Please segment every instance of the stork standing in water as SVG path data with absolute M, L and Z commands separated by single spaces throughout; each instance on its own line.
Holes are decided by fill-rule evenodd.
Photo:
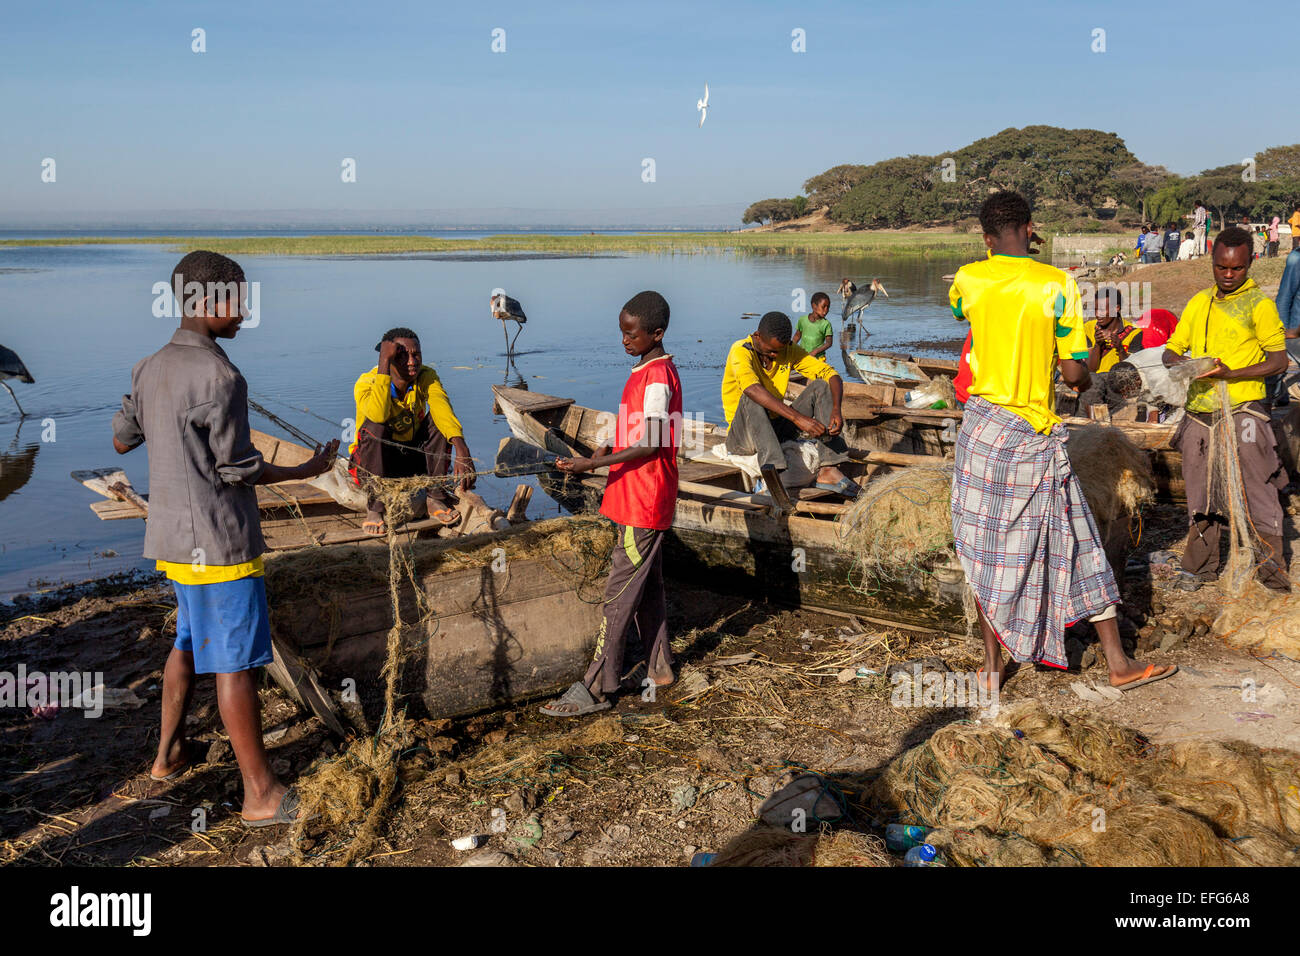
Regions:
M 527 318 L 519 302 L 515 299 L 508 296 L 503 291 L 492 296 L 490 300 L 491 315 L 503 322 L 503 335 L 506 339 L 507 355 L 512 355 L 514 342 Z M 515 321 L 518 326 L 513 340 L 506 331 L 506 321 Z
M 10 395 L 23 418 L 27 417 L 25 413 L 12 390 L 4 379 L 15 378 L 24 383 L 34 383 L 33 377 L 17 354 L 4 346 L 0 346 L 0 383 Z
M 855 285 L 848 279 L 843 279 L 840 292 L 845 301 L 842 315 L 842 322 L 846 322 L 852 317 L 856 316 L 864 310 L 872 303 L 877 292 L 889 297 L 888 293 L 878 279 L 873 279 L 867 289 L 858 291 Z

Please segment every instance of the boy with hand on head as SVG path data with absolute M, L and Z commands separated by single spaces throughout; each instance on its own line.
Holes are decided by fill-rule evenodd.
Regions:
M 113 419 L 114 447 L 120 455 L 148 442 L 149 500 L 144 551 L 171 580 L 177 597 L 177 637 L 164 670 L 161 737 L 150 775 L 156 780 L 174 779 L 195 763 L 184 730 L 196 674 L 215 673 L 219 711 L 241 771 L 244 794 L 241 822 L 254 827 L 293 822 L 297 818 L 298 795 L 275 778 L 263 747 L 256 669 L 273 661 L 262 559 L 264 548 L 255 485 L 310 478 L 330 469 L 339 443 L 334 440 L 303 464 L 288 469 L 266 462 L 250 441 L 246 381 L 215 340 L 236 336 L 244 316 L 245 273 L 234 261 L 213 252 L 198 251 L 184 256 L 171 278 L 177 301 L 183 303 L 181 325 L 164 348 L 139 362 L 132 371 L 132 389 Z
M 811 355 L 821 359 L 833 344 L 833 327 L 827 316 L 830 304 L 830 297 L 825 292 L 816 292 L 811 299 L 811 312 L 799 319 L 791 344 L 799 345 Z
M 379 479 L 424 476 L 444 479 L 450 469 L 462 488 L 471 488 L 475 485 L 474 465 L 461 427 L 435 369 L 423 364 L 420 340 L 414 331 L 401 327 L 388 330 L 377 347 L 379 361 L 375 368 L 361 375 L 354 386 L 357 436 L 350 448 L 351 474 L 359 486 L 366 477 Z M 460 516 L 451 506 L 449 490 L 438 482 L 426 491 L 425 505 L 428 515 L 446 525 L 456 524 Z M 376 496 L 369 497 L 363 531 L 378 536 L 386 533 L 384 504 Z M 456 457 L 452 466 L 452 448 Z
M 606 465 L 610 469 L 600 512 L 617 524 L 617 536 L 605 593 L 604 613 L 592 662 L 582 680 L 571 685 L 559 699 L 540 708 L 548 716 L 573 717 L 610 708 L 609 697 L 622 687 L 627 633 L 634 621 L 647 654 L 646 673 L 655 686 L 668 686 L 673 680 L 662 566 L 663 537 L 673 520 L 678 486 L 677 450 L 681 442 L 682 392 L 678 371 L 661 343 L 671 315 L 667 301 L 656 291 L 643 291 L 624 304 L 618 320 L 625 352 L 638 358 L 622 394 L 613 445 L 604 445 L 590 458 L 557 458 L 558 470 L 577 475 Z
M 1268 551 L 1257 569 L 1261 583 L 1275 590 L 1290 591 L 1283 553 L 1283 511 L 1277 492 L 1287 484 L 1287 475 L 1278 457 L 1267 401 L 1266 377 L 1284 373 L 1288 364 L 1284 328 L 1275 305 L 1249 277 L 1253 239 L 1247 230 L 1230 226 L 1218 235 L 1211 258 L 1215 286 L 1197 293 L 1189 302 L 1167 344 L 1163 359 L 1167 368 L 1197 357 L 1214 357 L 1215 366 L 1192 381 L 1188 387 L 1185 416 L 1171 444 L 1182 454 L 1189 524 L 1179 586 L 1189 591 L 1218 576 L 1221 527 L 1226 523 L 1221 502 L 1209 500 L 1211 429 L 1216 411 L 1232 415 L 1240 469 L 1250 521 Z M 1221 409 L 1216 381 L 1226 381 L 1230 409 Z
M 721 387 L 724 412 L 729 426 L 725 446 L 729 455 L 756 455 L 767 491 L 780 509 L 788 512 L 793 507 L 779 476 L 787 467 L 781 443 L 804 435 L 818 441 L 819 465 L 815 478 L 816 486 L 852 499 L 860 488 L 836 467 L 849 459 L 847 446 L 841 434 L 844 424 L 841 406 L 844 381 L 829 364 L 792 342 L 791 320 L 783 313 L 773 311 L 762 316 L 756 332 L 730 346 Z M 790 406 L 783 399 L 793 370 L 807 378 L 809 383 Z

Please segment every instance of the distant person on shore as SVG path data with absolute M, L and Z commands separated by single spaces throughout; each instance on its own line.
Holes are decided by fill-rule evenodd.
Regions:
M 251 828 L 294 822 L 298 817 L 299 794 L 276 779 L 264 750 L 257 669 L 272 663 L 273 656 L 262 555 L 265 550 L 255 485 L 315 477 L 331 468 L 339 443 L 335 439 L 298 467 L 281 467 L 265 461 L 250 439 L 246 381 L 215 340 L 235 338 L 244 316 L 245 273 L 234 260 L 209 251 L 194 251 L 182 258 L 172 273 L 172 286 L 183 316 L 169 343 L 133 367 L 130 390 L 113 420 L 113 446 L 120 455 L 147 444 L 150 495 L 143 552 L 171 582 L 177 599 L 176 640 L 164 667 L 159 747 L 150 772 L 153 780 L 175 780 L 201 760 L 187 736 L 186 720 L 198 674 L 215 674 L 218 711 L 233 748 L 244 790 L 240 821 Z
M 1291 230 L 1291 247 L 1293 251 L 1300 248 L 1300 204 L 1297 204 L 1288 220 Z
M 1254 259 L 1260 259 L 1264 257 L 1266 253 L 1268 243 L 1267 234 L 1263 226 L 1259 226 L 1252 234 L 1252 251 Z
M 756 455 L 767 493 L 781 509 L 789 511 L 792 506 L 779 476 L 787 467 L 782 442 L 804 437 L 817 440 L 818 466 L 815 476 L 815 486 L 850 499 L 858 494 L 858 486 L 837 467 L 850 459 L 842 431 L 844 423 L 842 411 L 843 378 L 823 359 L 808 354 L 801 346 L 792 344 L 791 320 L 782 312 L 766 312 L 753 334 L 732 344 L 727 356 L 721 388 L 723 407 L 728 426 L 726 452 L 736 456 Z M 798 371 L 809 383 L 789 406 L 783 401 L 792 371 Z
M 951 502 L 954 545 L 976 602 L 986 658 L 976 679 L 995 690 L 1006 675 L 999 644 L 1008 648 L 1014 661 L 1066 668 L 1065 628 L 1085 618 L 1093 622 L 1107 660 L 1112 686 L 1128 689 L 1174 674 L 1175 667 L 1143 666 L 1127 656 L 1120 639 L 1116 614 L 1120 593 L 1083 492 L 1065 453 L 1066 430 L 1056 412 L 1054 378 L 1057 370 L 1067 384 L 1082 391 L 1089 386 L 1088 346 L 1078 288 L 1070 275 L 1028 257 L 1028 238 L 1032 230 L 1030 206 L 1017 192 L 997 192 L 984 201 L 979 216 L 990 258 L 960 267 L 948 294 L 954 313 L 969 320 L 973 336 L 971 391 L 956 443 Z
M 1160 263 L 1162 259 L 1162 235 L 1155 225 L 1150 225 L 1148 229 L 1143 248 L 1143 261 L 1149 264 Z
M 401 327 L 388 330 L 375 348 L 379 353 L 378 365 L 360 376 L 354 385 L 356 437 L 350 448 L 352 478 L 364 490 L 368 480 L 424 476 L 444 480 L 451 471 L 462 487 L 472 488 L 475 482 L 472 457 L 460 423 L 436 371 L 423 363 L 420 340 L 413 330 Z M 423 509 L 428 516 L 447 526 L 461 519 L 451 500 L 450 482 L 435 482 L 426 490 Z M 376 496 L 370 494 L 362 530 L 378 537 L 387 533 L 385 504 Z
M 1162 249 L 1165 261 L 1173 262 L 1177 260 L 1179 248 L 1181 241 L 1181 234 L 1175 222 L 1168 222 L 1166 226 L 1162 242 Z
M 1198 199 L 1195 203 L 1193 213 L 1193 232 L 1196 242 L 1195 256 L 1205 255 L 1208 232 L 1208 211 L 1202 201 Z
M 1197 241 L 1194 233 L 1190 231 L 1183 233 L 1183 238 L 1178 249 L 1177 259 L 1180 261 L 1188 261 L 1196 256 Z
M 1269 224 L 1267 231 L 1268 239 L 1267 256 L 1274 259 L 1278 254 L 1279 244 L 1280 216 L 1274 216 Z
M 1218 501 L 1210 501 L 1211 432 L 1216 412 L 1221 412 L 1217 381 L 1226 381 L 1244 492 L 1251 525 L 1266 547 L 1257 571 L 1261 583 L 1272 589 L 1290 591 L 1283 554 L 1283 512 L 1277 491 L 1286 484 L 1286 473 L 1279 459 L 1267 404 L 1266 377 L 1286 372 L 1285 333 L 1276 308 L 1249 276 L 1251 235 L 1240 227 L 1230 227 L 1219 233 L 1212 260 L 1215 285 L 1194 295 L 1186 307 L 1164 353 L 1163 363 L 1170 368 L 1191 358 L 1214 357 L 1214 367 L 1189 383 L 1185 416 L 1171 443 L 1182 454 L 1189 526 L 1179 586 L 1191 591 L 1208 581 L 1217 580 L 1220 561 L 1220 529 L 1228 523 Z
M 683 398 L 679 373 L 662 343 L 670 318 L 669 305 L 660 293 L 645 290 L 628 301 L 617 316 L 624 351 L 637 358 L 621 396 L 613 443 L 596 450 L 592 458 L 559 458 L 555 468 L 568 474 L 581 474 L 606 465 L 610 468 L 600 512 L 616 524 L 616 536 L 594 657 L 582 679 L 572 684 L 559 699 L 540 708 L 547 716 L 574 717 L 610 708 L 610 697 L 620 691 L 667 686 L 673 682 L 673 660 L 668 631 L 663 569 L 664 536 L 672 523 L 678 491 L 677 451 L 681 442 Z M 625 672 L 627 635 L 635 626 L 647 659 Z
M 833 327 L 827 316 L 830 305 L 830 298 L 825 292 L 816 292 L 811 299 L 811 312 L 800 318 L 792 340 L 792 344 L 799 345 L 814 357 L 822 358 L 833 344 Z

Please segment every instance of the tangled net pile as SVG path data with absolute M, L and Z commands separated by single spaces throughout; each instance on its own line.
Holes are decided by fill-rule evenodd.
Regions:
M 925 567 L 935 558 L 950 552 L 953 544 L 950 498 L 953 471 L 951 466 L 913 466 L 895 470 L 891 473 L 871 480 L 836 523 L 837 547 L 855 556 L 857 568 L 864 580 L 894 580 Z
M 837 545 L 855 556 L 858 570 L 864 580 L 895 580 L 932 566 L 936 560 L 950 553 L 953 546 L 951 507 L 952 466 L 906 466 L 869 481 L 852 506 L 837 522 Z M 1135 445 L 1117 428 L 1090 424 L 1071 431 L 1067 451 L 1086 498 L 1104 536 L 1111 523 L 1139 513 L 1142 506 L 1154 498 L 1155 486 L 1149 454 Z
M 1135 732 L 1096 716 L 1051 716 L 1037 701 L 1005 707 L 991 724 L 952 723 L 893 761 L 867 797 L 876 813 L 939 829 L 929 839 L 956 865 L 1098 865 L 1181 866 L 1300 865 L 1300 753 L 1258 748 L 1243 742 L 1191 741 L 1156 747 Z
M 357 827 L 335 865 L 348 866 L 364 858 L 373 846 L 397 788 L 400 758 L 415 740 L 399 685 L 406 651 L 413 635 L 425 640 L 437 627 L 437 616 L 419 579 L 438 569 L 488 565 L 495 548 L 503 548 L 508 556 L 545 556 L 539 545 L 548 543 L 554 568 L 572 580 L 580 596 L 591 591 L 604 575 L 613 540 L 613 529 L 603 518 L 561 519 L 530 525 L 516 534 L 494 537 L 466 549 L 467 541 L 412 541 L 404 545 L 399 538 L 401 525 L 411 518 L 416 494 L 446 480 L 421 477 L 370 482 L 369 492 L 385 504 L 388 548 L 345 546 L 306 549 L 273 556 L 267 563 L 267 585 L 273 628 L 287 626 L 297 604 L 312 600 L 320 609 L 320 619 L 329 629 L 329 651 L 333 648 L 349 593 L 356 594 L 358 586 L 387 584 L 393 623 L 388 633 L 382 670 L 383 710 L 374 735 L 352 741 L 340 754 L 319 762 L 295 784 L 301 797 L 299 817 L 290 837 L 301 863 L 304 826 L 314 818 L 332 828 Z M 403 618 L 404 594 L 413 595 L 415 614 L 408 620 Z

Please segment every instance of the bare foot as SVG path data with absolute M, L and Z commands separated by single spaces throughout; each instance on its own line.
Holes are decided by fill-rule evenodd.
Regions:
M 152 766 L 150 772 L 151 777 L 156 780 L 161 780 L 169 777 L 187 768 L 192 762 L 190 755 L 188 740 L 182 737 L 172 743 L 164 753 L 161 749 Z

